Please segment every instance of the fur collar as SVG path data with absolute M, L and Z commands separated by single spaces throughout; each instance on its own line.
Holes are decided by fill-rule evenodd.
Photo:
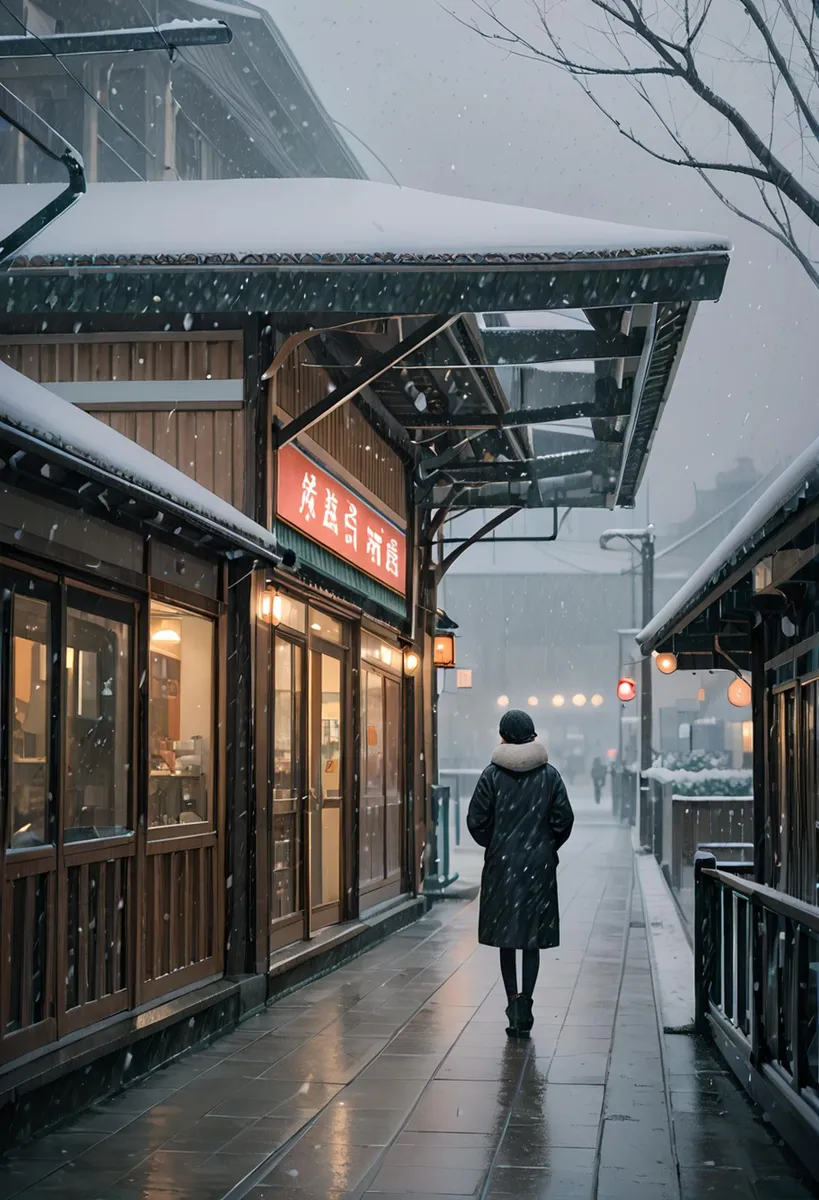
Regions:
M 537 741 L 523 744 L 512 744 L 502 743 L 494 752 L 491 759 L 492 764 L 507 770 L 519 772 L 528 772 L 543 766 L 548 762 L 548 754 L 544 746 Z

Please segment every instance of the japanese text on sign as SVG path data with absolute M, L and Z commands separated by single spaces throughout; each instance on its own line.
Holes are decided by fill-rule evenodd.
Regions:
M 392 589 L 403 593 L 405 589 L 406 538 L 405 534 L 292 445 L 281 447 L 278 456 L 277 510 L 279 518 Z

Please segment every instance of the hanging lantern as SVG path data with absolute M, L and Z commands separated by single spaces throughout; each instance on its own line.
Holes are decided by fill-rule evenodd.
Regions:
M 752 695 L 750 686 L 742 677 L 736 677 L 729 686 L 727 692 L 727 698 L 732 705 L 740 708 L 749 706 L 751 703 Z
M 670 652 L 661 652 L 656 657 L 657 670 L 666 675 L 673 674 L 677 669 L 677 659 L 676 655 Z
M 437 634 L 434 640 L 434 647 L 433 660 L 436 667 L 445 668 L 451 668 L 455 666 L 455 639 L 453 633 Z
M 411 676 L 416 672 L 420 664 L 420 658 L 417 652 L 413 650 L 406 650 L 404 654 L 404 669 L 406 674 Z
M 636 684 L 633 678 L 627 677 L 623 677 L 618 681 L 617 688 L 617 698 L 622 702 L 629 702 L 634 700 L 636 696 Z

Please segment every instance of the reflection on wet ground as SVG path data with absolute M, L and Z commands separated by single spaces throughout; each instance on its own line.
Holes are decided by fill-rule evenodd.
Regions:
M 466 1197 L 556 1200 L 731 1200 L 798 1200 L 815 1195 L 712 1050 L 698 1039 L 680 1035 L 661 1037 L 652 994 L 644 920 L 633 886 L 630 836 L 598 814 L 579 823 L 561 861 L 562 946 L 545 955 L 536 997 L 536 1031 L 530 1043 L 508 1042 L 495 952 L 476 945 L 476 905 L 440 903 L 426 918 L 337 972 L 303 988 L 202 1052 L 191 1055 L 0 1164 L 0 1198 L 75 1200 L 351 1200 L 356 1197 Z

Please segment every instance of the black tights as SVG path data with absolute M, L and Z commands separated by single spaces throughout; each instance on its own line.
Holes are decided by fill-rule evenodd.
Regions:
M 533 994 L 538 975 L 540 963 L 540 953 L 538 949 L 522 950 L 522 981 L 523 995 L 531 998 Z M 500 951 L 500 958 L 501 972 L 507 994 L 510 998 L 518 994 L 517 989 L 516 950 L 504 947 Z

